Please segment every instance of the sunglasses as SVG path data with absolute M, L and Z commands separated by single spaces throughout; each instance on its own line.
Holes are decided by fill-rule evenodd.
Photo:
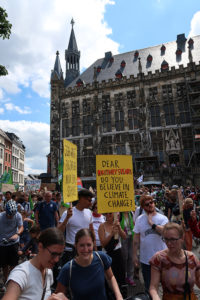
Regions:
M 153 199 L 151 202 L 150 200 L 147 204 L 146 202 L 144 206 L 146 207 L 149 207 L 149 205 L 154 203 Z
M 58 257 L 61 257 L 62 253 L 63 252 L 60 253 L 56 252 L 52 252 L 47 246 L 46 248 L 49 252 L 51 255 L 53 259 L 54 257 L 54 259 Z
M 162 240 L 166 243 L 170 242 L 173 243 L 174 243 L 180 239 L 181 238 L 164 238 L 163 236 Z

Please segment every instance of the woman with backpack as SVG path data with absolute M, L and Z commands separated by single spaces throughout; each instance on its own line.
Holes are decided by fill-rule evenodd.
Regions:
M 105 277 L 109 282 L 112 288 L 116 298 L 116 300 L 121 300 L 123 299 L 119 289 L 115 278 L 112 272 L 111 265 L 111 258 L 106 254 L 100 251 L 98 252 L 93 251 L 94 243 L 95 238 L 93 233 L 88 229 L 82 229 L 77 232 L 75 239 L 75 248 L 77 254 L 75 258 L 65 264 L 61 270 L 57 279 L 58 283 L 57 285 L 56 292 L 62 292 L 65 294 L 70 291 L 71 299 L 76 300 L 105 300 L 107 299 L 105 287 Z

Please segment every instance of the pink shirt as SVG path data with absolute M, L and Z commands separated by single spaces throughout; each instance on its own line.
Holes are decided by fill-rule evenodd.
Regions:
M 159 271 L 160 271 L 161 277 L 161 283 L 163 288 L 163 292 L 166 293 L 171 293 L 182 294 L 184 291 L 185 277 L 185 273 L 186 267 L 185 263 L 177 264 L 171 261 L 166 252 L 166 250 L 163 250 L 158 252 L 151 258 L 150 263 L 152 267 Z M 195 283 L 195 273 L 200 267 L 199 261 L 195 255 L 192 252 L 186 251 L 187 256 L 188 260 L 188 281 L 190 285 L 191 290 L 192 290 Z

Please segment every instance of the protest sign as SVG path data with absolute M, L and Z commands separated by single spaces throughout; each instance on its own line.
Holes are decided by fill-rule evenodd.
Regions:
M 54 183 L 42 183 L 41 186 L 41 190 L 44 190 L 45 192 L 50 191 L 55 191 L 56 189 L 56 184 Z
M 41 185 L 41 180 L 39 179 L 35 180 L 26 180 L 25 183 L 25 189 L 26 193 L 28 191 L 36 191 L 40 189 Z
M 15 186 L 12 184 L 8 184 L 2 183 L 1 192 L 4 192 L 2 193 L 9 191 L 12 193 L 15 192 Z
M 97 190 L 98 212 L 103 213 L 113 212 L 134 211 L 135 209 L 134 196 L 133 175 L 133 171 L 132 156 L 126 155 L 96 155 L 96 168 Z
M 63 197 L 64 203 L 71 202 L 72 202 L 78 199 L 77 177 L 77 146 L 74 144 L 64 139 L 63 142 Z

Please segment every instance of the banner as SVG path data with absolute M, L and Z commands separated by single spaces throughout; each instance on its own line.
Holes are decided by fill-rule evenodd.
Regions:
M 96 155 L 96 168 L 97 190 L 98 212 L 103 213 L 116 212 L 131 211 L 135 211 L 134 193 L 133 176 L 133 171 L 132 156 L 126 155 Z
M 64 139 L 63 142 L 63 199 L 64 203 L 71 202 L 72 202 L 78 199 L 77 178 L 77 146 L 74 144 Z
M 25 183 L 25 191 L 36 191 L 40 189 L 41 185 L 41 180 L 39 179 L 35 179 L 37 180 L 26 180 Z

